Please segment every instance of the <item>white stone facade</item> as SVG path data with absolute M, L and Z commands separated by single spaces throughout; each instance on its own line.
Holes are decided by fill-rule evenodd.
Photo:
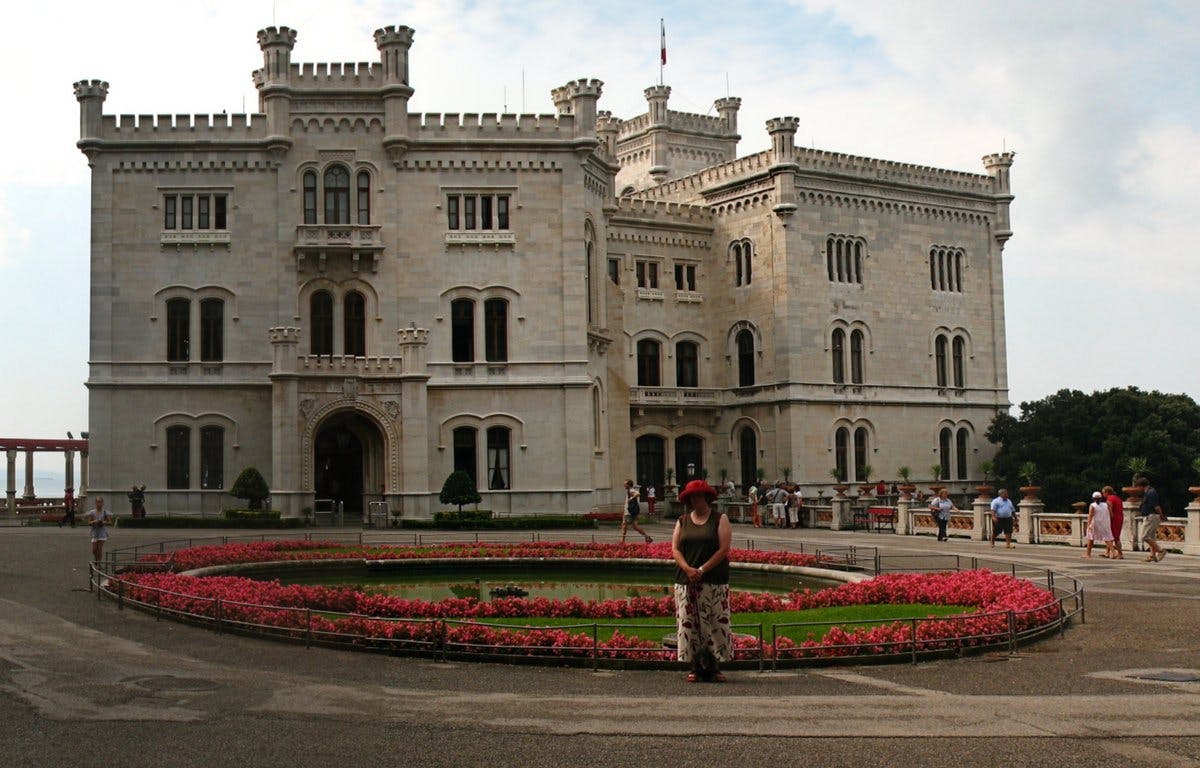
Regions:
M 274 507 L 296 515 L 322 497 L 341 498 L 352 511 L 381 496 L 413 516 L 434 511 L 443 479 L 458 465 L 474 472 L 486 507 L 502 512 L 579 512 L 619 499 L 625 477 L 662 485 L 666 465 L 749 481 L 758 467 L 772 480 L 785 468 L 808 488 L 829 487 L 831 466 L 892 478 L 901 464 L 928 478 L 932 463 L 946 463 L 952 480 L 973 483 L 990 449 L 983 435 L 995 411 L 1007 408 L 1001 254 L 1008 230 L 1010 154 L 987 156 L 983 176 L 795 148 L 796 118 L 769 120 L 773 149 L 738 159 L 737 98 L 720 99 L 716 117 L 671 112 L 667 86 L 647 88 L 648 113 L 624 121 L 597 109 L 602 83 L 583 79 L 554 90 L 555 115 L 409 114 L 411 29 L 391 26 L 376 33 L 380 62 L 356 65 L 291 64 L 296 32 L 276 27 L 258 33 L 265 66 L 254 73 L 262 113 L 248 116 L 103 116 L 107 83 L 83 80 L 74 87 L 81 106 L 81 147 L 92 169 L 90 420 L 92 493 L 114 493 L 145 482 L 150 512 L 209 512 L 232 503 L 225 492 L 243 467 L 257 466 L 269 480 Z

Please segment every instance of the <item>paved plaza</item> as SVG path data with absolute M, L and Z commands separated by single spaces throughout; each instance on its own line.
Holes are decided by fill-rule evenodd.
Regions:
M 164 621 L 96 599 L 86 586 L 87 532 L 54 528 L 0 528 L 0 759 L 9 766 L 486 765 L 641 765 L 998 766 L 1200 766 L 1200 682 L 1141 680 L 1163 671 L 1200 674 L 1200 559 L 1174 555 L 1154 565 L 1132 553 L 1126 561 L 1082 560 L 1078 548 L 1024 545 L 1008 551 L 979 542 L 819 530 L 754 532 L 757 547 L 780 543 L 879 546 L 884 554 L 957 553 L 1045 567 L 1083 579 L 1087 601 L 1086 622 L 1018 652 L 923 663 L 732 673 L 728 685 L 685 685 L 682 672 L 614 671 L 429 661 L 278 644 Z M 177 538 L 179 532 L 115 530 L 113 547 Z M 667 538 L 670 529 L 662 523 L 649 527 L 654 538 Z M 737 525 L 734 544 L 740 546 L 751 529 Z M 616 528 L 604 528 L 600 535 L 618 539 Z

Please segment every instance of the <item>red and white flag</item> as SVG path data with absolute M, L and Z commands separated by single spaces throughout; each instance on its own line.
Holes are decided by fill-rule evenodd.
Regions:
M 660 37 L 661 59 L 661 65 L 665 65 L 667 62 L 667 55 L 665 35 L 665 24 L 664 20 L 660 18 Z

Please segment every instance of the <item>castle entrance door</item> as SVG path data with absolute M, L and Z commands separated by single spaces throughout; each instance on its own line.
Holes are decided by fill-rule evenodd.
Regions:
M 340 501 L 346 514 L 360 516 L 366 507 L 367 501 L 377 500 L 384 479 L 384 442 L 381 430 L 371 419 L 353 411 L 340 411 L 329 416 L 317 430 L 314 442 L 314 490 L 316 498 Z

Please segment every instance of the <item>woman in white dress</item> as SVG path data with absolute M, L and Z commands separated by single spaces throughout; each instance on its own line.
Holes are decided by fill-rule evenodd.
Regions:
M 1087 536 L 1086 551 L 1083 557 L 1090 558 L 1094 542 L 1102 541 L 1106 547 L 1103 557 L 1112 558 L 1115 554 L 1109 509 L 1104 497 L 1100 492 L 1094 492 L 1092 502 L 1089 508 L 1087 524 Z

